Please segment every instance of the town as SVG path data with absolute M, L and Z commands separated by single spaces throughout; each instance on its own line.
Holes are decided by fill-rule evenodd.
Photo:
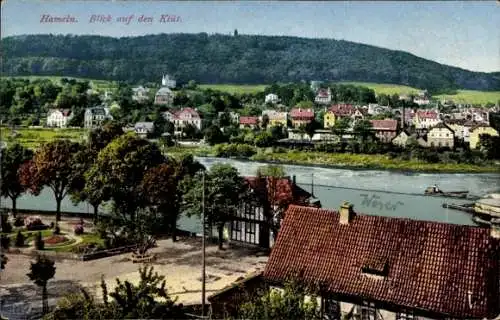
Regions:
M 316 2 L 174 2 L 87 2 L 29 2 L 12 0 L 2 4 L 2 75 L 0 79 L 0 320 L 121 319 L 384 320 L 500 320 L 500 77 L 498 61 L 498 38 L 492 37 L 500 13 L 490 2 L 436 3 Z

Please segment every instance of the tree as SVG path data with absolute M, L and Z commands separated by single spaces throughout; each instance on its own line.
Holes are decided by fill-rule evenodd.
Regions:
M 172 164 L 163 163 L 148 170 L 145 174 L 141 184 L 141 189 L 149 205 L 156 208 L 156 211 L 163 215 L 163 225 L 169 227 L 173 241 L 176 242 L 176 234 L 177 222 L 179 215 L 179 208 L 180 202 L 178 190 L 178 186 L 179 178 L 178 174 L 180 170 Z
M 265 113 L 262 117 L 261 128 L 265 129 L 263 130 L 267 129 L 267 128 L 269 124 L 269 116 L 266 114 Z
M 95 157 L 98 153 L 112 141 L 118 137 L 124 134 L 123 128 L 119 123 L 115 122 L 108 122 L 100 128 L 95 129 L 90 131 L 87 142 L 87 146 L 92 152 Z
M 304 128 L 305 133 L 309 136 L 309 137 L 311 140 L 313 136 L 317 129 L 318 129 L 322 126 L 314 119 L 313 120 L 306 124 Z
M 373 138 L 374 134 L 373 131 L 373 127 L 370 121 L 368 120 L 360 120 L 355 123 L 355 124 L 353 128 L 353 131 L 359 135 L 361 139 L 361 143 L 365 143 L 368 138 L 368 137 L 372 136 Z
M 17 209 L 16 205 L 18 197 L 27 191 L 27 186 L 21 183 L 20 174 L 20 168 L 22 164 L 32 159 L 33 155 L 32 151 L 18 144 L 14 144 L 6 149 L 0 151 L 2 154 L 1 161 L 2 159 L 1 182 L 1 195 L 10 198 L 12 202 L 12 212 L 14 217 L 16 217 Z
M 350 119 L 348 118 L 343 117 L 336 120 L 334 125 L 332 129 L 333 133 L 337 134 L 338 135 L 342 135 L 349 129 L 350 125 Z
M 176 300 L 171 298 L 167 292 L 165 277 L 158 274 L 152 267 L 139 268 L 140 280 L 138 284 L 134 285 L 127 281 L 123 282 L 116 278 L 117 284 L 113 292 L 108 293 L 107 285 L 103 279 L 101 280 L 102 298 L 100 302 L 92 295 L 82 288 L 81 293 L 69 295 L 60 300 L 56 309 L 44 318 L 48 320 L 65 319 L 168 319 L 186 319 L 182 304 L 176 304 Z M 160 302 L 158 298 L 162 298 Z
M 222 143 L 227 142 L 227 138 L 222 132 L 219 127 L 215 126 L 217 125 L 211 125 L 205 132 L 205 141 L 211 145 L 219 144 Z
M 48 186 L 53 191 L 57 206 L 56 209 L 56 221 L 60 221 L 61 217 L 61 202 L 70 190 L 73 173 L 73 156 L 80 148 L 80 144 L 65 140 L 55 140 L 45 144 L 40 148 L 35 153 L 32 161 L 27 162 L 20 173 L 21 183 L 29 188 L 33 194 L 38 194 L 44 186 Z
M 55 266 L 55 262 L 47 257 L 46 256 L 38 255 L 36 261 L 31 263 L 30 271 L 27 275 L 36 285 L 42 288 L 42 296 L 43 314 L 47 313 L 48 309 L 47 292 L 47 282 L 54 277 L 56 269 Z
M 183 198 L 183 212 L 189 216 L 201 214 L 203 202 L 202 196 L 204 187 L 204 200 L 206 221 L 209 226 L 216 226 L 218 233 L 218 239 L 219 249 L 223 249 L 223 232 L 225 224 L 233 219 L 237 211 L 237 209 L 245 193 L 246 189 L 243 178 L 239 176 L 238 170 L 230 165 L 224 164 L 214 164 L 205 175 L 204 186 L 202 182 L 203 178 L 200 174 L 188 181 L 189 185 Z
M 265 177 L 269 176 L 272 177 L 281 178 L 285 177 L 285 170 L 283 166 L 279 165 L 264 165 L 266 166 L 261 166 L 257 168 L 257 172 L 256 173 L 257 177 Z
M 262 292 L 252 299 L 244 303 L 239 307 L 238 314 L 239 318 L 245 319 L 268 320 L 274 319 L 281 320 L 317 320 L 321 319 L 321 315 L 319 311 L 319 307 L 317 301 L 317 296 L 313 290 L 309 290 L 296 282 L 291 281 L 286 283 L 283 292 L 273 289 Z M 310 297 L 309 301 L 304 300 L 306 295 Z
M 100 199 L 104 201 L 113 200 L 117 211 L 124 217 L 129 217 L 133 222 L 137 209 L 142 207 L 144 203 L 140 191 L 140 185 L 147 170 L 160 164 L 166 161 L 157 145 L 131 135 L 124 135 L 115 139 L 99 152 L 97 159 L 88 171 L 85 177 L 88 184 L 88 192 L 98 194 Z

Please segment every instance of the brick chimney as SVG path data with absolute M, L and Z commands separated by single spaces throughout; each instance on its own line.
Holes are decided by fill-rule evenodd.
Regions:
M 496 239 L 500 239 L 500 219 L 492 219 L 492 221 L 490 229 L 490 235 L 491 237 Z
M 340 208 L 339 212 L 340 216 L 340 224 L 345 225 L 349 224 L 355 216 L 355 212 L 353 210 L 353 205 L 346 201 L 344 201 Z

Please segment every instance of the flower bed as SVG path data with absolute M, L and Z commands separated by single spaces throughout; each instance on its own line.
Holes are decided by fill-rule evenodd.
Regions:
M 44 243 L 49 246 L 53 246 L 62 244 L 63 243 L 68 242 L 71 240 L 65 236 L 61 235 L 53 235 L 43 239 Z

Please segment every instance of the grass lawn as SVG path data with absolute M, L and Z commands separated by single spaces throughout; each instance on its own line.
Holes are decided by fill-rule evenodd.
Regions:
M 25 238 L 25 244 L 27 244 L 31 241 L 32 241 L 34 237 L 38 232 L 42 232 L 42 238 L 47 237 L 52 235 L 53 231 L 52 229 L 45 229 L 47 230 L 35 231 L 23 231 L 21 232 Z M 13 230 L 14 231 L 8 234 L 7 234 L 11 240 L 11 246 L 14 246 L 16 237 L 18 232 L 19 231 Z M 1 233 L 2 236 L 6 233 Z
M 12 129 L 4 127 L 1 130 L 2 141 L 3 140 L 9 144 L 18 143 L 28 148 L 32 149 L 37 148 L 40 144 L 57 139 L 68 139 L 74 141 L 82 141 L 88 131 L 84 129 L 50 129 L 46 128 L 40 129 L 35 129 L 21 128 L 14 130 L 17 132 L 18 136 L 12 136 Z
M 367 87 L 374 90 L 376 94 L 385 94 L 389 95 L 398 94 L 406 94 L 417 93 L 422 90 L 415 88 L 407 86 L 395 84 L 367 83 L 369 82 L 338 82 L 341 84 L 348 84 Z
M 458 90 L 457 95 L 438 95 L 434 97 L 438 99 L 443 99 L 452 100 L 457 103 L 487 104 L 488 102 L 495 103 L 500 100 L 500 91 L 484 91 L 462 90 Z
M 268 86 L 266 85 L 252 85 L 220 84 L 202 84 L 198 86 L 203 89 L 209 89 L 216 90 L 224 92 L 227 92 L 231 94 L 243 94 L 248 93 L 252 94 L 264 91 L 264 89 Z

